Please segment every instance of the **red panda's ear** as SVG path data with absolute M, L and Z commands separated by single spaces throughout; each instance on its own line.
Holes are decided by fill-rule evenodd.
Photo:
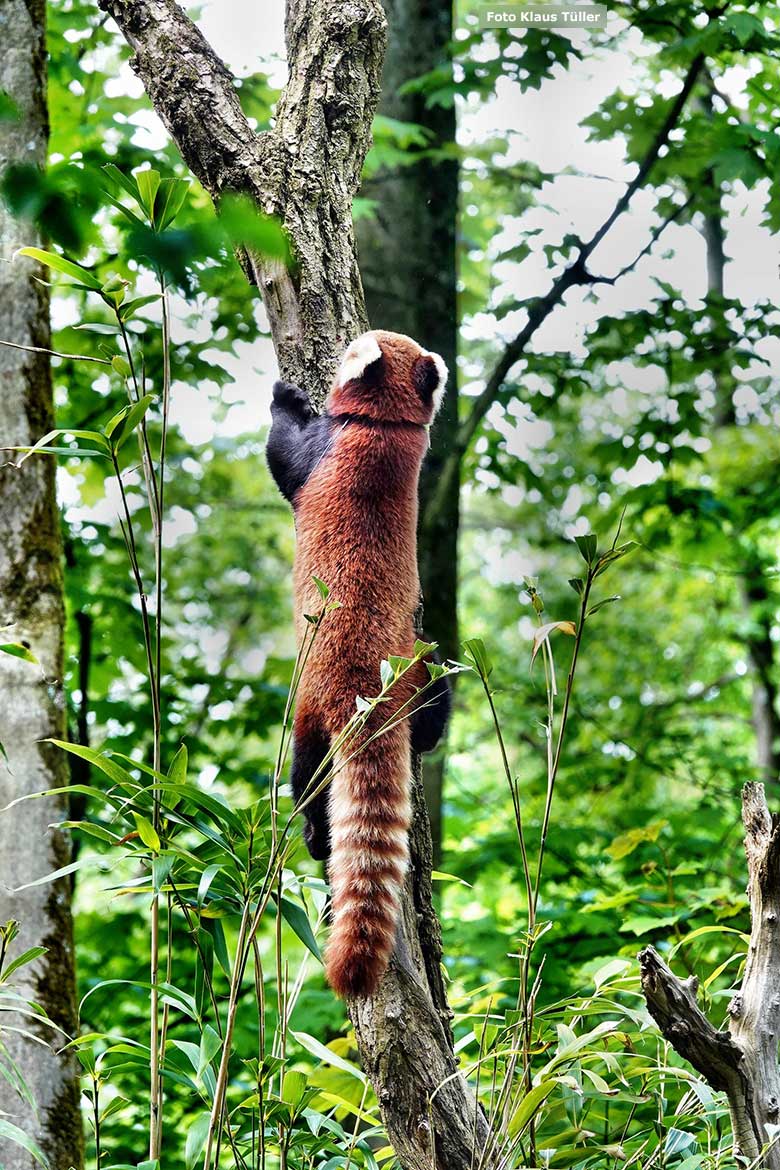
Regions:
M 347 349 L 337 375 L 337 384 L 342 387 L 349 381 L 369 378 L 372 372 L 376 372 L 379 362 L 383 356 L 382 350 L 373 334 L 367 333 L 354 340 Z M 376 370 L 371 369 L 376 366 Z
M 423 353 L 415 360 L 412 371 L 412 382 L 423 401 L 426 405 L 433 404 L 434 414 L 439 408 L 446 384 L 448 373 L 447 368 L 442 358 L 438 354 L 428 353 Z

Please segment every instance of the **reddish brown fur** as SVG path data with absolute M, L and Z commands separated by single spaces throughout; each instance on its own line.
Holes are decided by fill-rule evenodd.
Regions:
M 297 549 L 295 568 L 296 617 L 299 637 L 303 637 L 304 614 L 318 612 L 321 602 L 311 576 L 324 580 L 341 607 L 327 616 L 317 635 L 298 693 L 297 718 L 334 738 L 356 711 L 355 695 L 372 696 L 380 691 L 379 661 L 389 655 L 412 656 L 414 640 L 413 617 L 419 598 L 416 546 L 418 472 L 428 444 L 423 426 L 385 427 L 351 421 L 337 432 L 332 446 L 295 497 Z M 371 994 L 385 970 L 394 946 L 399 897 L 408 858 L 410 755 L 409 722 L 405 719 L 346 763 L 336 760 L 329 798 L 332 853 L 329 872 L 333 898 L 333 924 L 325 962 L 329 981 L 339 995 Z M 375 333 L 385 356 L 385 376 L 379 387 L 367 388 L 358 380 L 332 390 L 328 403 L 329 414 L 358 414 L 376 419 L 428 423 L 433 412 L 411 384 L 412 365 L 423 351 L 413 341 L 392 334 Z M 391 701 L 381 706 L 362 735 L 364 739 L 404 704 L 428 676 L 422 666 L 413 678 L 407 676 L 393 688 Z

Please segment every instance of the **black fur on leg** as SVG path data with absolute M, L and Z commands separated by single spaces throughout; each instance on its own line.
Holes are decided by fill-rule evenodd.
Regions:
M 420 698 L 421 706 L 415 710 L 411 718 L 411 745 L 414 753 L 426 753 L 434 750 L 442 737 L 450 715 L 452 703 L 451 689 L 447 677 L 442 677 L 434 682 Z
M 313 779 L 329 750 L 329 738 L 321 729 L 300 719 L 296 719 L 293 746 L 293 759 L 290 778 L 295 802 L 310 797 L 312 792 L 320 787 L 327 778 L 327 772 L 322 771 Z M 312 859 L 324 861 L 330 856 L 330 832 L 328 816 L 328 787 L 327 785 L 308 802 L 303 810 L 305 821 L 303 837 Z

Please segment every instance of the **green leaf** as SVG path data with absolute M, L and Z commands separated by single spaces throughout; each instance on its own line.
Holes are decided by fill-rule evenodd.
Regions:
M 380 676 L 382 688 L 386 690 L 392 685 L 395 680 L 395 673 L 390 663 L 386 660 L 382 660 L 380 664 Z
M 322 599 L 325 600 L 329 597 L 330 589 L 328 585 L 318 577 L 312 574 L 312 578 L 319 592 Z
M 302 906 L 283 896 L 281 896 L 281 911 L 282 915 L 297 936 L 317 959 L 322 963 L 322 956 L 312 929 L 308 916 Z
M 111 832 L 101 825 L 87 821 L 64 821 L 59 823 L 59 827 L 66 829 L 78 831 L 113 846 L 117 845 L 120 839 L 118 835 Z
M 139 836 L 144 844 L 156 852 L 160 850 L 161 842 L 158 834 L 149 820 L 136 812 L 133 812 L 133 816 Z
M 202 927 L 210 934 L 213 941 L 214 954 L 222 970 L 229 980 L 232 976 L 231 965 L 222 923 L 216 919 L 202 920 Z
M 41 946 L 34 946 L 25 951 L 4 968 L 0 977 L 3 982 L 7 981 L 13 973 L 21 967 L 30 963 L 36 959 L 47 953 L 48 948 Z
M 605 850 L 615 861 L 620 860 L 631 854 L 641 845 L 645 843 L 654 843 L 664 829 L 668 827 L 668 820 L 658 820 L 645 825 L 633 828 L 614 838 L 610 845 Z
M 127 280 L 117 275 L 112 275 L 101 287 L 101 292 L 103 296 L 115 309 L 119 307 L 124 300 L 129 283 Z
M 138 189 L 140 202 L 148 217 L 151 224 L 155 225 L 154 216 L 155 200 L 160 183 L 160 174 L 154 169 L 136 171 L 134 176 Z
M 672 1126 L 669 1129 L 666 1137 L 664 1153 L 668 1159 L 684 1151 L 691 1150 L 695 1150 L 697 1144 L 695 1135 Z
M 597 553 L 597 536 L 592 533 L 575 537 L 575 542 L 585 562 L 590 566 L 595 560 Z
M 366 1086 L 367 1082 L 366 1075 L 355 1065 L 344 1059 L 310 1035 L 304 1032 L 290 1032 L 299 1044 L 322 1062 L 333 1066 L 349 1074 Z
M 508 1129 L 509 1136 L 514 1138 L 521 1134 L 537 1113 L 542 1105 L 555 1087 L 556 1082 L 552 1080 L 545 1080 L 533 1087 L 524 1097 L 510 1119 Z
M 114 355 L 111 360 L 112 369 L 124 379 L 129 379 L 132 375 L 132 369 L 127 359 L 119 355 Z
M 0 89 L 0 122 L 10 122 L 19 121 L 21 117 L 18 107 L 11 97 L 4 89 Z
M 602 608 L 610 604 L 621 600 L 621 595 L 613 595 L 600 601 L 588 609 L 586 616 L 590 617 L 597 613 Z
M 155 399 L 154 395 L 146 394 L 129 408 L 123 418 L 119 420 L 111 435 L 114 449 L 118 451 L 121 447 L 134 432 L 145 416 Z
M 108 178 L 114 183 L 116 187 L 128 193 L 137 202 L 139 206 L 143 206 L 138 187 L 133 177 L 125 175 L 114 163 L 103 164 L 102 169 Z
M 638 546 L 636 541 L 631 540 L 613 549 L 611 549 L 600 557 L 595 576 L 601 575 L 610 565 L 619 560 Z
M 76 872 L 89 864 L 95 864 L 95 857 L 86 857 L 70 863 L 46 874 L 39 878 L 15 888 L 12 893 L 17 893 L 32 888 L 38 887 L 52 882 Z
M 307 1085 L 308 1079 L 305 1073 L 295 1070 L 288 1070 L 284 1076 L 282 1092 L 282 1099 L 295 1110 L 300 1104 L 303 1099 Z
M 431 880 L 435 881 L 450 882 L 456 882 L 468 888 L 473 888 L 470 883 L 466 881 L 462 878 L 448 873 L 436 870 L 431 870 Z
M 290 248 L 284 229 L 278 220 L 259 211 L 257 206 L 249 197 L 227 193 L 220 199 L 219 208 L 220 222 L 229 240 L 234 246 L 240 245 L 267 257 L 277 259 L 287 266 L 290 261 Z
M 18 1127 L 4 1118 L 0 1118 L 0 1137 L 6 1138 L 29 1153 L 39 1165 L 48 1169 L 49 1163 L 46 1157 L 38 1145 Z
M 418 659 L 422 659 L 433 653 L 438 647 L 438 643 L 434 642 L 426 642 L 416 638 L 413 648 L 414 657 Z
M 158 893 L 162 890 L 169 877 L 176 859 L 174 855 L 169 854 L 162 857 L 157 857 L 153 859 L 152 866 L 152 882 L 154 891 Z
M 38 660 L 29 648 L 19 643 L 6 643 L 0 645 L 0 652 L 4 653 L 23 660 L 30 663 L 38 665 Z
M 487 652 L 483 641 L 479 638 L 475 638 L 464 641 L 463 645 L 466 652 L 470 655 L 480 677 L 483 681 L 487 681 L 494 668 Z
M 24 247 L 18 250 L 17 254 L 33 258 L 53 270 L 69 276 L 93 291 L 100 291 L 101 283 L 92 271 L 66 259 L 58 254 L 33 247 Z
M 95 766 L 116 784 L 124 788 L 130 787 L 134 792 L 139 786 L 129 773 L 103 754 L 91 748 L 54 739 L 47 741 L 52 743 L 73 755 L 79 756 Z
M 186 198 L 190 185 L 190 180 L 182 178 L 166 178 L 161 181 L 155 198 L 154 211 L 154 224 L 158 231 L 163 231 L 175 220 Z
M 191 1170 L 199 1161 L 207 1139 L 210 1123 L 210 1112 L 200 1112 L 188 1123 L 185 1147 L 185 1160 L 186 1170 Z
M 107 335 L 116 336 L 119 332 L 118 326 L 102 322 L 84 322 L 70 327 L 75 331 L 82 331 L 91 332 L 102 335 Z
M 206 867 L 201 875 L 198 886 L 197 895 L 197 905 L 200 909 L 204 904 L 208 891 L 214 879 L 220 871 L 221 867 L 220 863 L 213 863 Z
M 141 218 L 124 206 L 120 200 L 116 198 L 108 191 L 103 191 L 110 204 L 123 214 L 132 224 L 136 225 L 144 230 L 146 226 Z
M 161 294 L 151 294 L 136 298 L 123 304 L 120 311 L 120 317 L 122 322 L 126 322 L 132 318 L 139 311 L 144 307 L 161 299 Z
M 103 448 L 108 452 L 109 448 L 105 436 L 98 432 L 58 428 L 46 434 L 31 447 L 22 449 L 26 452 L 18 462 L 18 467 L 36 452 L 46 451 L 52 439 L 69 435 L 75 438 L 81 438 L 89 441 L 93 441 Z M 101 452 L 89 452 L 96 455 Z
M 174 757 L 169 767 L 168 778 L 172 784 L 185 786 L 187 781 L 188 757 L 187 745 L 181 744 Z M 160 799 L 163 806 L 169 809 L 175 809 L 179 803 L 183 794 L 175 791 L 167 791 L 161 794 Z
M 201 1035 L 197 1071 L 197 1078 L 201 1079 L 215 1056 L 222 1050 L 223 1044 L 222 1039 L 213 1027 L 206 1024 Z

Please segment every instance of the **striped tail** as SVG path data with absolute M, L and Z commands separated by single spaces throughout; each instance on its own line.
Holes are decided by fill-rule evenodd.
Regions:
M 372 995 L 385 971 L 394 948 L 401 889 L 408 861 L 408 832 L 410 813 L 410 750 L 408 721 L 404 720 L 364 748 L 345 765 L 336 760 L 329 801 L 331 852 L 329 871 L 332 894 L 332 923 L 325 964 L 328 981 L 338 995 L 345 997 Z

